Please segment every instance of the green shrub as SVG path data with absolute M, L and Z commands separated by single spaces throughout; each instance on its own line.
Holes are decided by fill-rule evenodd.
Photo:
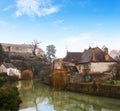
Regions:
M 7 82 L 8 78 L 7 74 L 5 73 L 0 73 L 0 87 L 1 87 Z
M 7 86 L 3 86 L 0 90 L 0 111 L 18 111 L 19 110 L 19 106 L 22 101 L 21 100 L 19 96 L 19 93 L 17 88 L 15 87 Z

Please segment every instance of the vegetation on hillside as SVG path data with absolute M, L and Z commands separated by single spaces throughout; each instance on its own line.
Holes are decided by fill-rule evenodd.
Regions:
M 9 58 L 9 61 L 7 61 L 11 63 L 23 72 L 25 70 L 31 70 L 33 74 L 33 78 L 36 78 L 41 80 L 44 81 L 44 80 L 47 76 L 48 78 L 51 72 L 51 68 L 52 62 L 55 58 L 55 54 L 56 50 L 54 45 L 50 45 L 46 47 L 46 52 L 47 50 L 46 54 L 42 55 L 40 56 L 42 57 L 39 57 L 34 54 L 29 54 L 25 55 L 27 54 L 20 55 L 16 54 L 12 55 L 8 54 Z M 38 44 L 38 42 L 36 41 L 34 41 L 33 44 L 35 46 L 34 50 L 35 48 L 34 52 L 35 51 Z M 28 77 L 29 79 L 29 75 L 28 73 Z
M 3 62 L 4 58 L 4 53 L 1 43 L 0 45 L 0 62 Z

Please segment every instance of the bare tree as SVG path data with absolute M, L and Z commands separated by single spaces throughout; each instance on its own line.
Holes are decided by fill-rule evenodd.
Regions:
M 116 59 L 119 63 L 120 61 L 120 55 L 119 55 L 115 57 L 115 61 Z
M 120 56 L 117 56 L 116 60 L 117 60 L 116 64 L 110 66 L 110 67 L 112 70 L 113 79 L 120 80 Z
M 38 40 L 33 40 L 32 44 L 33 48 L 33 55 L 36 56 L 36 49 L 38 48 L 38 44 L 43 43 L 41 42 L 36 41 Z

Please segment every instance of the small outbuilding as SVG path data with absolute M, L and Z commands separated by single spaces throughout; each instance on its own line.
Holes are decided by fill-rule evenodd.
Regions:
M 21 76 L 21 71 L 16 68 L 13 64 L 9 63 L 3 63 L 2 65 L 1 63 L 0 69 L 0 73 L 7 73 L 8 76 L 17 76 L 20 80 Z

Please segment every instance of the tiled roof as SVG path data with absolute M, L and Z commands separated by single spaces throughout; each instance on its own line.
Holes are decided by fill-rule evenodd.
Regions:
M 10 46 L 12 50 L 10 51 L 12 52 L 16 52 L 19 53 L 17 52 L 23 53 L 21 52 L 26 53 L 24 52 L 28 53 L 26 52 L 32 53 L 32 51 L 34 48 L 35 47 L 31 44 L 13 44 L 5 43 L 1 43 L 4 50 L 6 53 L 6 49 L 7 51 L 9 50 L 5 48 L 8 48 Z M 40 48 L 38 46 L 37 51 L 38 56 L 39 55 L 43 55 L 44 53 L 44 51 Z
M 78 63 L 83 63 L 90 62 L 92 56 L 92 52 L 90 48 L 89 50 L 85 50 L 82 54 L 81 58 L 79 59 Z
M 32 48 L 32 45 L 28 44 L 13 44 L 5 43 L 1 43 L 3 47 L 6 46 L 4 47 L 10 46 L 15 47 L 28 48 Z
M 67 52 L 67 54 L 65 58 L 63 58 L 63 61 L 71 62 L 76 63 L 79 61 L 82 55 L 82 53 L 80 52 Z
M 7 68 L 16 68 L 13 64 L 9 63 L 3 63 L 3 65 Z
M 82 52 L 68 52 L 66 56 L 63 60 L 64 61 L 66 61 L 76 63 L 81 63 L 96 62 L 115 62 L 115 60 L 111 57 L 108 55 L 106 56 L 108 56 L 108 60 L 105 59 L 105 52 L 98 47 L 94 47 L 96 48 L 90 48 L 87 50 L 85 50 L 85 51 L 81 53 Z M 93 58 L 94 55 L 94 60 Z

